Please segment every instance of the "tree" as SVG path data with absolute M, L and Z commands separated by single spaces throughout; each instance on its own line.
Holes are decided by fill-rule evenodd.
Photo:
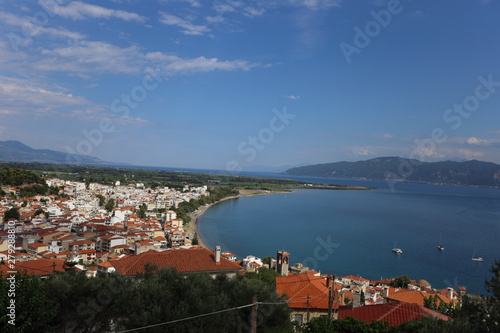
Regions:
M 197 234 L 198 233 L 195 233 L 193 238 L 192 241 L 192 245 L 197 245 L 199 244 L 199 240 Z
M 269 265 L 270 267 L 271 263 L 271 260 L 276 259 L 272 256 L 268 256 L 264 257 L 262 261 L 263 263 Z
M 494 263 L 490 269 L 490 272 L 493 273 L 493 277 L 485 282 L 485 288 L 488 292 L 492 293 L 497 300 L 500 300 L 500 260 L 495 259 Z
M 20 214 L 17 208 L 12 208 L 8 210 L 4 213 L 4 220 L 7 221 L 11 219 L 19 220 L 20 216 Z
M 105 208 L 108 212 L 111 212 L 115 206 L 115 202 L 112 198 L 106 203 Z
M 147 207 L 145 203 L 143 203 L 140 207 L 139 211 L 137 213 L 138 217 L 142 219 L 144 219 L 148 216 L 146 214 L 147 208 Z
M 409 276 L 405 275 L 404 276 L 400 276 L 395 278 L 392 280 L 390 285 L 393 287 L 398 288 L 406 288 L 411 282 L 411 280 Z
M 106 201 L 105 197 L 103 195 L 99 194 L 96 195 L 96 196 L 99 200 L 99 205 L 100 207 L 104 206 L 104 205 Z

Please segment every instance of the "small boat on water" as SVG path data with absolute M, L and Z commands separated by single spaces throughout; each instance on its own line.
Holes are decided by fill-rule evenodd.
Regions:
M 401 254 L 404 252 L 399 248 L 393 248 L 392 251 L 397 254 Z
M 439 250 L 442 251 L 445 249 L 443 245 L 439 244 L 438 247 Z
M 392 250 L 392 251 L 397 254 L 401 254 L 404 252 L 399 248 L 397 247 L 397 243 L 396 241 Z
M 479 256 L 476 256 L 476 252 L 475 250 L 471 260 L 474 261 L 479 262 L 483 262 L 483 258 Z

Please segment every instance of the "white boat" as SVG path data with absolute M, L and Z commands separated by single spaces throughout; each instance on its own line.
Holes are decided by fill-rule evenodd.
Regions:
M 476 250 L 475 250 L 471 260 L 474 261 L 479 262 L 483 262 L 483 258 L 478 256 L 476 256 Z
M 438 249 L 441 251 L 445 250 L 444 249 L 444 245 L 443 247 L 440 243 L 438 246 Z
M 399 248 L 393 248 L 392 251 L 397 254 L 401 254 L 404 252 Z

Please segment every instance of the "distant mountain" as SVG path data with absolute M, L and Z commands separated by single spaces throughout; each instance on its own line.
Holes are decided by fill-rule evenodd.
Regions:
M 398 181 L 406 181 L 456 185 L 479 186 L 500 187 L 500 165 L 488 162 L 473 160 L 461 162 L 452 161 L 434 162 L 421 162 L 417 160 L 412 160 L 399 157 L 381 157 L 368 160 L 355 162 L 341 162 L 321 164 L 298 167 L 288 169 L 283 174 L 306 176 L 327 177 L 355 179 L 385 180 Z
M 78 164 L 89 164 L 93 165 L 98 164 L 110 164 L 95 157 L 83 155 L 75 155 L 57 151 L 46 149 L 34 149 L 18 141 L 0 141 L 0 161 L 19 162 L 35 162 L 46 163 L 67 164 L 71 164 L 78 161 Z

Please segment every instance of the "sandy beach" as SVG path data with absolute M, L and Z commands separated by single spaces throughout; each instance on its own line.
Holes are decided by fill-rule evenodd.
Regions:
M 197 210 L 189 214 L 191 218 L 188 231 L 190 233 L 194 236 L 196 233 L 198 240 L 198 246 L 206 248 L 211 250 L 215 250 L 207 247 L 203 240 L 200 236 L 198 229 L 198 224 L 199 220 L 204 213 L 212 206 L 224 201 L 244 197 L 248 197 L 256 195 L 270 194 L 281 193 L 289 193 L 287 192 L 267 191 L 245 190 L 241 190 L 238 195 L 234 196 L 227 197 L 212 204 L 202 206 Z

